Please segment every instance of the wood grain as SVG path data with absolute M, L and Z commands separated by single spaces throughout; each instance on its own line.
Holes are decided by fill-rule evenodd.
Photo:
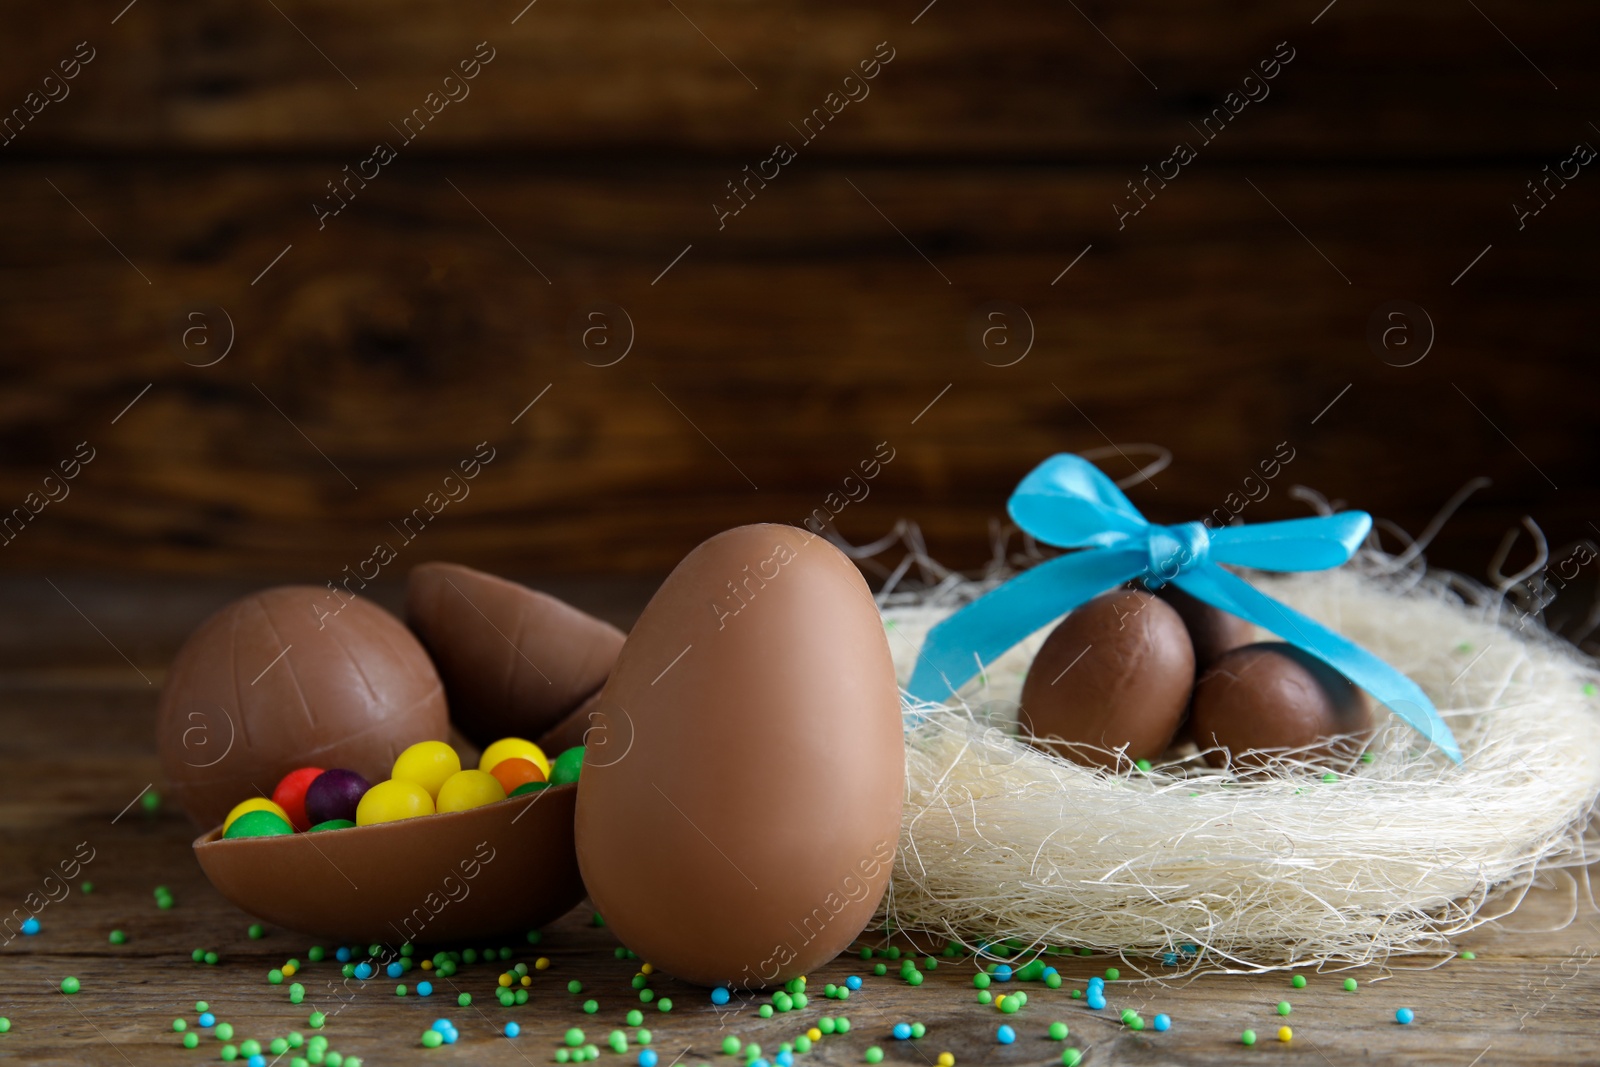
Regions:
M 103 4 L 69 0 L 52 8 L 45 30 L 7 42 L 0 101 L 20 101 L 82 40 L 99 52 L 59 105 L 50 105 L 7 152 L 317 151 L 363 149 L 411 110 L 484 39 L 498 52 L 459 106 L 447 108 L 427 132 L 426 151 L 517 153 L 534 166 L 563 153 L 727 154 L 769 149 L 887 40 L 897 56 L 818 144 L 824 154 L 936 158 L 1139 159 L 1181 137 L 1285 40 L 1297 57 L 1227 135 L 1239 149 L 1270 159 L 1473 159 L 1510 154 L 1546 156 L 1592 135 L 1584 105 L 1600 86 L 1589 48 L 1597 20 L 1592 5 L 1566 0 L 1537 5 L 1385 5 L 1366 0 L 1285 5 L 1253 0 L 1223 6 L 1152 0 L 1131 4 L 1021 2 L 1004 8 L 921 0 L 874 5 L 785 1 L 760 8 L 724 0 L 680 4 L 553 0 L 458 4 L 403 0 L 375 13 L 322 0 L 134 6 L 113 26 Z
M 511 166 L 400 159 L 319 230 L 309 205 L 330 170 L 319 164 L 181 166 L 127 162 L 88 176 L 31 163 L 0 174 L 0 192 L 16 209 L 0 272 L 15 315 L 0 363 L 12 386 L 0 401 L 0 498 L 15 506 L 85 439 L 97 453 L 72 488 L 0 552 L 5 566 L 247 570 L 333 579 L 387 537 L 410 563 L 449 557 L 504 571 L 664 571 L 704 536 L 741 521 L 803 521 L 884 441 L 896 457 L 837 521 L 845 535 L 865 541 L 905 516 L 926 526 L 934 553 L 967 565 L 988 557 L 987 525 L 1022 472 L 1051 452 L 1151 441 L 1173 450 L 1171 474 L 1131 490 L 1156 519 L 1177 521 L 1211 513 L 1284 440 L 1297 457 L 1251 520 L 1304 513 L 1286 491 L 1296 481 L 1417 530 L 1454 489 L 1480 474 L 1496 481 L 1450 527 L 1443 558 L 1479 573 L 1501 531 L 1532 510 L 1556 543 L 1593 532 L 1595 439 L 1569 431 L 1588 419 L 1592 198 L 1558 201 L 1522 235 L 1503 216 L 1520 170 L 1379 175 L 1193 165 L 1119 231 L 1112 208 L 1124 169 L 908 171 L 795 163 L 720 231 L 708 204 L 725 171 L 710 167 L 530 174 Z M 1369 315 L 1395 297 L 1425 305 L 1439 341 L 1415 367 L 1387 366 L 1366 343 Z M 402 546 L 397 527 L 484 440 L 496 457 L 414 545 Z M 603 299 L 627 309 L 638 340 L 620 363 L 613 348 L 576 344 L 584 309 Z M 1011 349 L 974 343 L 996 298 L 1025 307 L 1037 340 L 1021 362 L 1021 319 Z M 223 306 L 238 337 L 230 355 L 212 367 L 226 328 L 212 313 L 213 347 L 180 344 L 187 308 Z M 1495 247 L 1455 286 L 1450 282 L 1491 241 Z M 1114 455 L 1107 468 L 1120 477 L 1135 468 Z
M 1011 1047 L 994 1042 L 1001 1015 L 974 1002 L 971 961 L 945 960 L 915 989 L 891 977 L 873 978 L 860 958 L 845 955 L 812 975 L 807 1009 L 763 1021 L 749 1003 L 718 1013 L 704 992 L 659 975 L 650 984 L 675 1004 L 669 1015 L 640 1004 L 629 983 L 637 965 L 614 957 L 615 940 L 580 908 L 548 929 L 536 951 L 514 934 L 506 940 L 520 959 L 549 958 L 524 1007 L 501 1009 L 492 997 L 498 967 L 468 966 L 430 998 L 394 996 L 393 981 L 371 981 L 342 1009 L 328 987 L 340 979 L 333 963 L 311 964 L 299 975 L 309 1002 L 295 1007 L 264 975 L 291 957 L 307 961 L 308 938 L 273 928 L 259 941 L 245 934 L 251 920 L 212 891 L 192 858 L 189 824 L 175 812 L 146 817 L 138 805 L 119 815 L 158 775 L 153 743 L 155 696 L 149 688 L 84 672 L 42 685 L 38 676 L 8 668 L 0 679 L 0 901 L 25 913 L 27 894 L 56 892 L 43 880 L 86 841 L 95 858 L 72 879 L 96 884 L 41 909 L 42 932 L 0 946 L 0 1012 L 13 1022 L 0 1047 L 7 1059 L 35 1064 L 162 1063 L 216 1057 L 220 1043 L 210 1035 L 193 1055 L 182 1050 L 170 1020 L 194 1017 L 197 998 L 236 1028 L 235 1040 L 314 1032 L 305 1022 L 313 1004 L 332 1015 L 323 1031 L 335 1048 L 373 1064 L 439 1061 L 503 1064 L 547 1063 L 568 1027 L 579 1026 L 600 1046 L 630 1008 L 643 1006 L 663 1063 L 721 1063 L 720 1042 L 729 1033 L 771 1052 L 825 1014 L 851 1018 L 850 1033 L 823 1039 L 802 1063 L 859 1064 L 868 1046 L 883 1047 L 887 1063 L 923 1066 L 950 1050 L 958 1063 L 1058 1063 L 1061 1048 L 1044 1037 L 1049 1021 L 1066 1020 L 1087 1064 L 1237 1064 L 1245 1056 L 1448 1067 L 1589 1063 L 1600 1057 L 1595 1004 L 1600 1003 L 1600 929 L 1587 899 L 1569 926 L 1570 885 L 1535 890 L 1507 920 L 1466 936 L 1456 948 L 1476 951 L 1476 961 L 1417 959 L 1353 971 L 1361 990 L 1345 994 L 1342 973 L 1310 974 L 1307 989 L 1291 990 L 1287 975 L 1207 975 L 1191 981 L 1134 981 L 1163 971 L 1157 960 L 1120 959 L 1108 952 L 1054 961 L 1067 979 L 1060 991 L 1032 985 L 1023 1011 L 1003 1018 L 1020 1036 Z M 172 629 L 191 609 L 173 612 L 153 585 L 140 597 L 123 590 L 123 614 L 145 616 L 154 630 Z M 1111 965 L 1125 977 L 1111 984 L 1107 1012 L 1091 1012 L 1069 994 Z M 439 1016 L 451 1017 L 463 1037 L 454 1049 L 421 1051 L 419 1035 Z M 1172 1016 L 1171 1032 L 1133 1032 L 1116 1022 L 1122 1007 Z M 845 1004 L 826 1001 L 822 987 L 864 973 L 866 985 Z M 606 611 L 613 595 L 579 583 L 566 591 L 580 606 Z M 929 1027 L 925 1040 L 904 1044 L 889 1036 L 894 1022 L 915 1020 Z M 220 952 L 219 966 L 193 965 L 188 954 L 198 946 Z M 178 902 L 169 912 L 156 909 L 151 890 L 168 885 Z M 56 989 L 69 973 L 84 986 L 70 1001 Z M 1284 1049 L 1272 1037 L 1283 1021 L 1293 1026 L 1294 1042 Z M 1237 1042 L 1246 1027 L 1257 1031 L 1261 1043 L 1247 1053 Z M 85 604 L 104 604 L 87 584 L 71 588 Z M 1401 1005 L 1417 1013 L 1409 1028 L 1392 1021 Z M 499 1035 L 506 1020 L 523 1028 L 514 1042 Z M 125 946 L 107 944 L 112 928 L 127 932 Z M 473 993 L 472 1007 L 455 1005 L 456 990 Z M 1294 1006 L 1286 1021 L 1274 1011 L 1280 999 Z M 588 997 L 601 1005 L 594 1016 L 580 1010 Z M 573 978 L 584 985 L 582 997 L 565 992 Z

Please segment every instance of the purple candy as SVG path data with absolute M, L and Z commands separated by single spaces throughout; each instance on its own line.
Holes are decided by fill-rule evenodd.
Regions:
M 359 801 L 370 786 L 362 776 L 348 769 L 331 769 L 324 772 L 312 781 L 305 794 L 305 806 L 309 822 L 313 825 L 335 819 L 354 821 Z

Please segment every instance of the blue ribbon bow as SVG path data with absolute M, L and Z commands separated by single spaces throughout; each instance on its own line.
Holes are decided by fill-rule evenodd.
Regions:
M 1218 564 L 1231 564 L 1269 571 L 1325 570 L 1347 562 L 1372 527 L 1370 514 L 1354 511 L 1325 516 L 1212 529 L 1197 521 L 1167 527 L 1149 523 L 1102 471 L 1076 455 L 1058 453 L 1023 478 L 1007 505 L 1016 524 L 1043 544 L 1082 549 L 1032 567 L 943 620 L 928 634 L 908 689 L 913 698 L 939 702 L 1029 634 L 1100 593 L 1139 577 L 1155 585 L 1171 582 L 1181 590 L 1275 634 L 1330 665 L 1373 696 L 1459 764 L 1460 748 L 1430 700 L 1414 682 L 1373 654 L 1261 592 Z

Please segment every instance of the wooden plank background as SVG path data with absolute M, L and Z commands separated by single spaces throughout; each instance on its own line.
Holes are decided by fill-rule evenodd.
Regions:
M 444 5 L 416 0 L 370 12 L 317 1 L 118 7 L 67 0 L 4 42 L 0 105 L 21 104 L 85 40 L 95 56 L 0 152 L 0 507 L 15 508 L 83 440 L 96 454 L 62 499 L 0 548 L 0 569 L 242 573 L 327 580 L 359 562 L 483 440 L 496 457 L 399 562 L 445 557 L 514 573 L 662 572 L 705 535 L 742 521 L 801 521 L 884 441 L 896 458 L 837 522 L 845 536 L 866 541 L 905 516 L 923 524 L 935 555 L 966 566 L 988 557 L 988 527 L 1017 478 L 1048 453 L 1151 441 L 1173 451 L 1173 468 L 1132 492 L 1153 517 L 1173 522 L 1210 512 L 1283 440 L 1297 456 L 1252 520 L 1301 514 L 1286 489 L 1296 481 L 1416 529 L 1469 478 L 1494 479 L 1449 527 L 1433 558 L 1478 575 L 1504 530 L 1531 514 L 1558 544 L 1597 534 L 1591 303 L 1600 202 L 1585 169 L 1520 231 L 1511 203 L 1579 141 L 1600 142 L 1586 110 L 1597 89 L 1592 6 L 1180 3 L 797 5 L 570 3 Z M 1369 316 L 1396 298 L 1425 307 L 1438 338 L 1420 364 L 1368 346 Z M 1295 56 L 1210 145 L 1190 129 L 1281 43 Z M 791 130 L 883 42 L 895 56 L 811 145 Z M 483 40 L 495 57 L 411 144 L 393 130 Z M 1180 139 L 1199 144 L 1199 157 L 1121 229 L 1112 205 Z M 721 230 L 712 204 L 784 139 L 799 155 Z M 311 205 L 384 139 L 399 150 L 321 230 Z M 605 367 L 627 327 L 611 322 L 612 348 L 587 350 L 574 340 L 599 302 L 625 309 L 635 338 L 625 360 Z M 1020 319 L 1005 351 L 974 343 L 994 300 L 1025 308 L 1036 336 L 1022 362 Z

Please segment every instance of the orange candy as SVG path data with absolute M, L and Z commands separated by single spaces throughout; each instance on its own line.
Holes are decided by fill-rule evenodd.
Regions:
M 518 757 L 511 757 L 498 762 L 490 769 L 490 774 L 498 780 L 508 795 L 518 787 L 529 782 L 546 782 L 546 776 L 535 762 Z

